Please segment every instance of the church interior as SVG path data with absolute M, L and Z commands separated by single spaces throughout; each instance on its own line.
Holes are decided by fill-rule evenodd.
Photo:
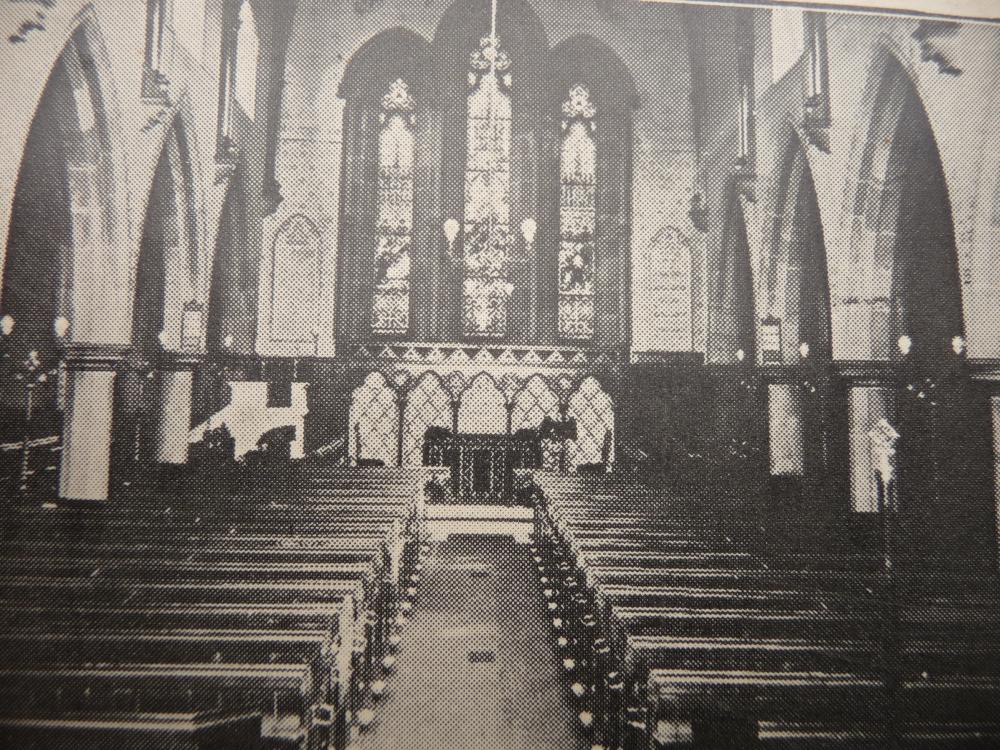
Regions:
M 1000 517 L 1000 27 L 995 19 L 674 0 L 4 0 L 0 11 L 0 381 L 0 745 L 21 750 L 139 748 L 338 749 L 987 748 L 1000 746 Z

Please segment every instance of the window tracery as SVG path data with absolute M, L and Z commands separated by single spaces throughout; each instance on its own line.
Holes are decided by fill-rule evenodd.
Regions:
M 562 104 L 562 134 L 560 148 L 560 238 L 558 266 L 559 279 L 558 322 L 560 336 L 571 339 L 590 339 L 594 333 L 594 295 L 596 200 L 596 145 L 594 140 L 596 107 L 591 103 L 589 89 L 580 83 L 570 88 L 568 100 Z
M 513 288 L 509 279 L 513 238 L 510 228 L 510 163 L 512 120 L 510 60 L 495 37 L 483 37 L 479 49 L 470 54 L 469 89 L 467 101 L 467 149 L 465 175 L 464 232 L 463 334 L 472 337 L 501 338 L 507 334 L 509 301 Z
M 416 105 L 404 80 L 396 79 L 383 97 L 379 114 L 377 218 L 372 315 L 372 331 L 381 334 L 405 334 L 410 328 L 410 272 L 413 223 L 415 124 Z

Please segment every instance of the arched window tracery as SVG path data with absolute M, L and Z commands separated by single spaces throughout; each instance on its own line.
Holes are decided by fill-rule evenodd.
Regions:
M 594 333 L 596 184 L 596 145 L 594 137 L 596 109 L 590 100 L 590 90 L 581 83 L 570 88 L 568 99 L 562 105 L 562 135 L 560 147 L 560 222 L 558 323 L 560 336 L 569 339 L 591 339 Z
M 510 265 L 513 236 L 510 230 L 510 161 L 512 124 L 510 59 L 495 38 L 483 37 L 478 50 L 470 55 L 469 88 L 467 103 L 467 148 L 465 174 L 463 288 L 463 335 L 470 337 L 503 338 L 508 332 L 508 306 L 513 287 L 510 282 Z
M 410 328 L 410 278 L 414 191 L 415 117 L 416 104 L 404 79 L 397 79 L 390 86 L 382 101 L 379 117 L 378 158 L 377 218 L 372 313 L 372 332 L 379 334 L 405 334 Z

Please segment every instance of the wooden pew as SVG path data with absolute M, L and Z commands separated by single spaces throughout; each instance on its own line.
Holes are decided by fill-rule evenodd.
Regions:
M 0 668 L 0 699 L 8 709 L 37 712 L 65 711 L 128 711 L 154 713 L 212 709 L 254 711 L 262 716 L 261 737 L 266 742 L 318 750 L 328 745 L 334 721 L 329 707 L 319 697 L 308 666 L 300 664 L 125 664 L 77 664 Z
M 108 750 L 128 747 L 149 750 L 261 750 L 261 715 L 252 713 L 214 711 L 167 713 L 122 712 L 60 712 L 47 715 L 0 713 L 0 746 L 22 750 Z

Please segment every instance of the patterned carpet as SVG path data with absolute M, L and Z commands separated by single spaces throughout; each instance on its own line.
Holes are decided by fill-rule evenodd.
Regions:
M 406 629 L 397 669 L 372 727 L 353 745 L 358 750 L 573 750 L 590 746 L 575 728 L 575 711 L 561 678 L 546 627 L 541 595 L 529 564 L 527 550 L 506 536 L 453 536 L 435 545 L 424 567 L 417 613 Z

